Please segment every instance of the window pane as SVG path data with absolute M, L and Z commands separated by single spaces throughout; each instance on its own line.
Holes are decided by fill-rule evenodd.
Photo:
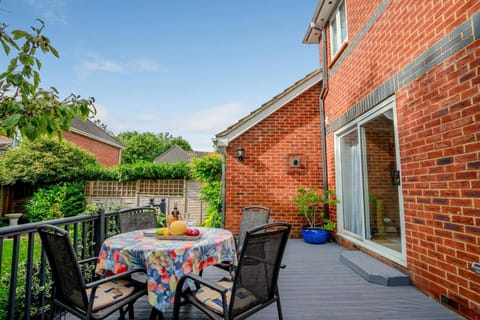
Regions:
M 339 8 L 340 18 L 341 37 L 340 42 L 342 43 L 346 41 L 347 39 L 347 22 L 346 17 L 345 2 L 342 2 L 342 3 Z
M 336 17 L 332 19 L 330 26 L 331 33 L 331 37 L 332 55 L 333 55 L 337 52 L 338 48 L 337 37 L 337 22 Z
M 362 219 L 362 187 L 361 174 L 360 151 L 359 146 L 358 131 L 354 130 L 341 138 L 340 147 L 341 160 L 342 198 L 341 204 L 343 207 L 343 223 L 344 229 L 356 234 L 363 236 Z

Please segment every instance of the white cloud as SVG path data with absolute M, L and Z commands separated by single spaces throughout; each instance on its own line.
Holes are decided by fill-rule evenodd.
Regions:
M 25 4 L 26 3 L 36 9 L 44 20 L 51 21 L 59 22 L 65 24 L 67 24 L 63 10 L 67 5 L 65 0 L 25 0 Z
M 124 72 L 125 68 L 122 64 L 114 61 L 104 60 L 96 60 L 94 61 L 86 61 L 82 62 L 82 67 L 86 69 L 86 70 L 95 71 L 101 71 L 115 73 L 119 73 Z
M 151 59 L 143 58 L 138 58 L 130 60 L 123 61 L 108 59 L 101 58 L 95 55 L 91 54 L 87 56 L 88 60 L 82 61 L 78 69 L 85 73 L 85 71 L 95 72 L 98 71 L 112 73 L 120 73 L 143 72 L 155 72 L 160 70 L 159 64 L 155 61 Z
M 97 117 L 107 125 L 108 129 L 113 131 L 116 134 L 126 131 L 131 131 L 161 133 L 167 132 L 175 136 L 181 136 L 191 144 L 194 150 L 203 151 L 213 151 L 213 145 L 212 140 L 214 136 L 247 115 L 249 111 L 247 107 L 241 103 L 237 102 L 233 102 L 196 111 L 184 113 L 180 108 L 176 112 L 168 113 L 162 111 L 156 112 L 149 111 L 141 113 L 141 111 L 134 115 L 128 115 L 116 113 L 114 108 L 108 108 L 104 106 L 97 105 Z
M 138 58 L 140 59 L 135 59 L 129 62 L 129 66 L 131 70 L 131 71 L 144 72 L 150 72 L 159 71 L 160 68 L 157 62 L 153 60 L 144 58 Z

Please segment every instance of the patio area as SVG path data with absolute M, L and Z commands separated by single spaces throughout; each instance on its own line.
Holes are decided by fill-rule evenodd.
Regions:
M 340 255 L 344 248 L 334 243 L 319 245 L 310 245 L 305 243 L 300 239 L 291 239 L 288 243 L 283 262 L 288 266 L 280 273 L 279 286 L 284 319 L 316 319 L 347 319 L 351 320 L 358 319 L 414 319 L 419 320 L 424 319 L 447 320 L 464 318 L 451 311 L 417 290 L 414 286 L 399 286 L 389 287 L 371 283 L 367 281 L 340 261 Z M 150 307 L 145 297 L 135 304 L 135 319 L 149 319 Z M 272 305 L 250 318 L 269 320 L 278 319 L 276 305 Z M 207 319 L 203 314 L 190 307 L 183 307 L 180 319 Z M 203 274 L 207 277 L 214 279 L 221 277 L 221 271 L 216 268 L 210 268 Z M 165 319 L 172 319 L 172 307 L 165 312 Z M 118 318 L 118 312 L 107 319 L 111 320 Z M 66 319 L 74 319 L 73 315 Z

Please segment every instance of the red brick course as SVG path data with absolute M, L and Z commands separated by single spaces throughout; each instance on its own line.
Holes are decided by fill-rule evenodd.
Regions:
M 226 227 L 234 231 L 238 231 L 240 222 L 242 208 L 251 205 L 261 205 L 271 208 L 271 219 L 278 221 L 285 221 L 293 224 L 292 237 L 300 237 L 301 228 L 305 223 L 304 217 L 297 216 L 293 201 L 298 187 L 313 187 L 322 188 L 321 145 L 320 141 L 318 100 L 319 92 L 319 84 L 302 94 L 236 139 L 228 146 L 226 154 Z M 289 157 L 299 157 L 303 168 L 289 168 Z M 245 159 L 241 161 L 236 160 L 236 150 L 239 146 L 243 146 L 245 151 Z
M 94 154 L 100 164 L 106 167 L 111 167 L 120 163 L 120 154 L 121 150 L 119 148 L 94 140 L 82 135 L 72 132 L 63 132 L 63 137 L 67 140 L 73 142 L 81 148 Z

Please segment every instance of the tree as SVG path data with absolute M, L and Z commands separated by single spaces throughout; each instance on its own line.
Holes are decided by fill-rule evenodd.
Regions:
M 72 119 L 77 116 L 81 116 L 85 120 L 91 114 L 95 113 L 94 98 L 84 99 L 73 93 L 61 101 L 58 90 L 54 87 L 47 90 L 40 88 L 40 77 L 41 61 L 37 58 L 38 50 L 45 54 L 50 53 L 59 59 L 58 51 L 51 45 L 49 38 L 42 34 L 45 25 L 43 21 L 37 19 L 40 25 L 39 27 L 32 26 L 32 33 L 21 30 L 13 30 L 10 35 L 7 31 L 8 24 L 0 23 L 0 40 L 4 53 L 8 56 L 13 50 L 17 55 L 11 59 L 6 71 L 0 74 L 0 134 L 13 137 L 18 129 L 22 135 L 31 141 L 45 134 L 51 135 L 58 134 L 61 138 L 62 130 L 69 130 Z
M 127 164 L 131 164 L 143 161 L 152 162 L 157 157 L 171 147 L 176 144 L 178 145 L 187 151 L 191 151 L 191 145 L 181 137 L 174 137 L 167 133 L 163 133 L 156 135 L 150 132 L 140 133 L 135 131 L 131 132 L 123 132 L 115 137 L 126 147 L 122 152 L 122 163 Z
M 10 149 L 0 158 L 0 184 L 11 185 L 20 182 L 33 185 L 40 184 L 52 184 L 64 181 L 81 181 L 86 173 L 85 167 L 96 166 L 100 166 L 96 160 L 95 156 L 91 154 L 70 142 L 63 140 L 40 138 L 34 141 L 28 141 L 22 142 L 18 148 Z

